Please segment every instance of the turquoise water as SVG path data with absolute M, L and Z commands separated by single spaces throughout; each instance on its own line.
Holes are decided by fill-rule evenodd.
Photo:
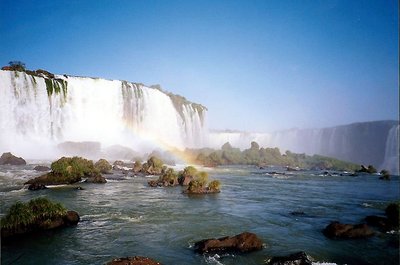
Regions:
M 305 251 L 320 262 L 330 262 L 340 264 L 398 264 L 399 249 L 393 243 L 399 235 L 398 231 L 391 234 L 378 232 L 375 237 L 362 240 L 331 240 L 324 237 L 321 231 L 330 221 L 337 220 L 344 223 L 359 223 L 367 215 L 381 214 L 389 202 L 399 200 L 399 177 L 394 177 L 392 181 L 380 181 L 376 175 L 352 177 L 346 176 L 323 176 L 318 172 L 289 172 L 293 175 L 273 176 L 255 167 L 237 167 L 219 168 L 209 171 L 210 179 L 220 179 L 223 185 L 221 194 L 197 196 L 184 195 L 181 188 L 151 188 L 146 185 L 149 178 L 128 176 L 118 174 L 108 175 L 109 182 L 105 184 L 80 184 L 86 189 L 55 188 L 34 192 L 22 189 L 22 183 L 38 173 L 30 170 L 34 165 L 27 165 L 24 170 L 7 167 L 0 168 L 1 214 L 16 200 L 26 201 L 41 195 L 62 203 L 69 209 L 76 210 L 82 217 L 78 226 L 31 236 L 1 246 L 1 264 L 103 264 L 115 257 L 140 255 L 147 256 L 166 264 L 262 264 L 269 256 L 289 254 L 298 251 Z M 255 232 L 265 243 L 265 249 L 247 254 L 233 254 L 212 257 L 196 254 L 192 247 L 194 242 L 205 238 L 239 234 L 244 231 Z M 299 216 L 291 215 L 295 211 L 305 213 Z M 275 168 L 269 170 L 278 171 L 283 169 Z

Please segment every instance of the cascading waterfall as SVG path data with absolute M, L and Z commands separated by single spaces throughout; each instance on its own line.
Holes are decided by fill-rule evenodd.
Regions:
M 169 148 L 200 147 L 203 143 L 207 129 L 205 120 L 206 108 L 198 104 L 192 103 L 181 97 L 139 84 L 123 81 L 65 76 L 48 77 L 44 75 L 40 76 L 14 71 L 0 71 L 0 152 L 11 151 L 30 158 L 45 157 L 47 152 L 57 144 L 66 141 L 98 141 L 104 146 L 118 144 L 137 150 L 141 148 Z M 177 97 L 185 100 L 176 101 Z
M 400 129 L 400 125 L 396 125 L 398 126 L 394 126 L 390 129 L 386 143 L 384 161 L 381 167 L 382 168 L 386 169 L 395 174 L 399 175 L 400 169 L 400 151 L 399 140 L 400 132 L 399 134 Z

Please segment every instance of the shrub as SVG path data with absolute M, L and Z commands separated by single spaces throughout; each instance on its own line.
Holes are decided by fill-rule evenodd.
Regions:
M 79 157 L 63 157 L 56 161 L 51 164 L 52 173 L 66 177 L 80 178 L 86 176 L 88 176 L 99 173 L 94 167 L 93 162 L 89 160 Z
M 94 168 L 97 169 L 100 173 L 105 174 L 110 173 L 112 167 L 108 161 L 104 159 L 101 159 L 94 164 Z
M 215 180 L 211 181 L 208 185 L 209 189 L 213 191 L 219 191 L 221 186 L 221 182 L 218 180 Z
M 157 169 L 161 170 L 163 165 L 164 164 L 162 160 L 154 156 L 152 156 L 148 159 L 147 163 L 148 167 L 154 167 L 152 168 Z

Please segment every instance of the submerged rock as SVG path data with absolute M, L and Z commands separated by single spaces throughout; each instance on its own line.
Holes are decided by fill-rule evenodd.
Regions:
M 26 165 L 26 161 L 23 158 L 14 156 L 12 153 L 8 152 L 4 153 L 3 153 L 0 158 L 0 165 Z
M 374 235 L 374 231 L 367 226 L 366 224 L 359 224 L 355 225 L 349 224 L 342 224 L 336 221 L 335 222 L 331 222 L 323 231 L 323 233 L 326 237 L 333 238 L 351 239 L 360 238 L 366 238 Z
M 108 265 L 160 265 L 162 264 L 150 258 L 139 256 L 133 256 L 135 257 L 116 258 L 106 264 Z
M 274 257 L 268 260 L 266 264 L 269 265 L 311 265 L 312 263 L 312 258 L 309 256 L 304 252 L 299 252 L 286 256 L 282 256 Z
M 262 241 L 258 238 L 256 234 L 247 232 L 242 233 L 232 237 L 229 236 L 216 239 L 206 239 L 196 242 L 194 246 L 196 252 L 201 254 L 206 253 L 217 253 L 234 252 L 238 252 L 242 253 L 254 251 L 262 249 Z

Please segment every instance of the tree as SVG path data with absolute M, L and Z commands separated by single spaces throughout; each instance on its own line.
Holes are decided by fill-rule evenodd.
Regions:
M 12 69 L 16 71 L 25 71 L 25 67 L 26 69 L 25 63 L 24 63 L 20 61 L 10 61 L 9 64 Z

